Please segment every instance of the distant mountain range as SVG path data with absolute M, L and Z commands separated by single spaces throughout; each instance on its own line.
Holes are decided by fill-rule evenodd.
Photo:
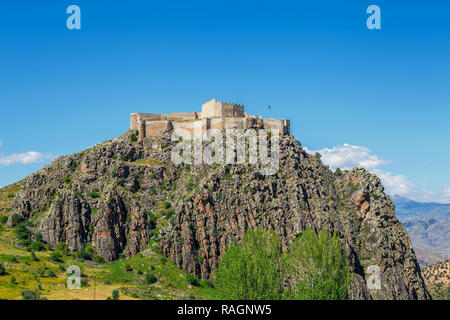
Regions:
M 402 196 L 393 196 L 392 199 L 396 207 L 396 214 L 407 230 L 412 241 L 420 264 L 425 266 L 432 263 L 449 259 L 450 255 L 450 204 L 434 203 L 427 203 L 417 202 Z
M 396 213 L 398 217 L 429 218 L 450 218 L 450 204 L 436 203 L 431 202 L 429 203 L 419 202 L 400 196 L 396 195 L 392 197 L 396 207 Z

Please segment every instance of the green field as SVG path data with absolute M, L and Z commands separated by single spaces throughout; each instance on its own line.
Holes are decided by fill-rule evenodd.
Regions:
M 170 260 L 158 253 L 156 242 L 145 251 L 127 259 L 121 259 L 111 263 L 100 263 L 79 259 L 72 253 L 65 254 L 60 262 L 50 261 L 51 249 L 34 253 L 37 259 L 33 259 L 31 252 L 20 248 L 14 232 L 1 224 L 0 229 L 0 263 L 4 266 L 6 274 L 0 275 L 0 299 L 22 299 L 22 290 L 33 290 L 39 292 L 41 296 L 51 300 L 75 299 L 104 300 L 111 296 L 113 290 L 118 289 L 120 294 L 120 299 L 215 299 L 215 290 L 202 281 L 193 278 L 173 264 Z M 68 275 L 66 271 L 69 265 L 76 265 L 80 267 L 82 274 L 82 289 L 67 289 L 66 284 Z

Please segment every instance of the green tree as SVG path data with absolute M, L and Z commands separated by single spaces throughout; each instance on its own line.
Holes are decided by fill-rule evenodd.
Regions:
M 261 300 L 280 299 L 282 295 L 282 276 L 280 272 L 281 262 L 281 246 L 277 234 L 273 231 L 264 231 L 257 229 L 247 231 L 241 245 L 233 244 L 223 255 L 218 267 L 215 272 L 215 288 L 217 288 L 219 297 L 223 299 L 242 300 Z
M 28 248 L 29 251 L 41 251 L 45 250 L 45 247 L 43 243 L 39 241 L 33 241 Z
M 157 282 L 158 281 L 156 276 L 152 274 L 148 273 L 150 274 L 146 274 L 145 279 L 147 284 L 152 284 Z
M 60 252 L 55 251 L 50 254 L 49 260 L 55 262 L 63 262 L 63 257 Z
M 39 261 L 39 260 L 36 256 L 35 252 L 33 251 L 31 251 L 31 257 L 33 261 Z
M 119 290 L 116 289 L 112 291 L 112 300 L 119 300 Z
M 30 290 L 23 290 L 21 293 L 22 299 L 25 300 L 47 300 L 47 298 L 43 297 L 41 297 L 41 295 L 38 291 Z
M 348 264 L 340 241 L 337 235 L 332 236 L 327 232 L 323 230 L 317 234 L 312 230 L 304 230 L 301 234 L 292 244 L 290 249 L 284 257 L 284 266 L 287 272 L 296 283 L 288 294 L 288 298 L 304 300 L 338 300 L 347 299 L 350 276 Z

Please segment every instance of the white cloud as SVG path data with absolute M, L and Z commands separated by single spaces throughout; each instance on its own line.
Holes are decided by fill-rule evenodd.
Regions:
M 333 170 L 339 168 L 349 170 L 355 167 L 362 167 L 376 174 L 380 179 L 386 191 L 390 195 L 399 195 L 411 197 L 415 192 L 416 187 L 405 175 L 395 175 L 390 172 L 386 172 L 377 167 L 391 163 L 390 160 L 383 159 L 378 156 L 371 153 L 370 149 L 361 146 L 351 145 L 347 144 L 340 145 L 330 148 L 326 148 L 319 150 L 311 150 L 305 149 L 310 153 L 320 152 L 323 163 L 329 166 Z
M 33 151 L 29 151 L 29 152 L 7 155 L 0 155 L 0 165 L 8 166 L 9 165 L 17 163 L 24 164 L 28 164 L 46 161 L 46 160 L 50 160 L 54 159 L 54 156 L 50 154 L 44 154 L 37 152 Z
M 415 184 L 408 180 L 407 176 L 401 175 L 394 175 L 390 172 L 385 172 L 379 169 L 374 169 L 369 171 L 371 171 L 377 175 L 380 179 L 382 183 L 385 188 L 386 193 L 390 195 L 398 195 L 411 197 L 414 192 L 416 188 Z
M 24 164 L 28 164 L 47 161 L 48 160 L 52 160 L 56 157 L 51 154 L 45 154 L 33 151 L 29 151 L 24 153 L 9 154 L 11 155 L 0 154 L 0 165 L 6 166 L 17 163 Z M 0 147 L 2 146 L 2 142 L 0 139 Z
M 334 147 L 330 149 L 326 148 L 319 150 L 311 151 L 307 150 L 308 152 L 313 153 L 319 152 L 322 156 L 322 160 L 325 164 L 329 165 L 332 170 L 339 168 L 347 170 L 351 169 L 355 167 L 363 167 L 369 170 L 382 165 L 390 163 L 391 162 L 387 160 L 381 159 L 377 156 L 372 154 L 368 148 L 359 146 L 351 145 L 346 143 L 343 145 L 339 145 Z
M 445 188 L 443 191 L 444 202 L 449 203 L 450 203 L 450 188 Z

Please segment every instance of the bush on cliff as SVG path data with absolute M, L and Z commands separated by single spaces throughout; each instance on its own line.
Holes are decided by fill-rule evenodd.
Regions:
M 295 280 L 296 284 L 288 294 L 288 298 L 303 300 L 338 300 L 347 299 L 350 276 L 348 264 L 340 241 L 336 234 L 332 236 L 327 232 L 323 230 L 317 234 L 312 230 L 304 230 L 301 234 L 292 244 L 289 251 L 284 255 L 284 264 L 286 268 L 286 272 Z
M 269 300 L 280 299 L 282 294 L 282 278 L 279 271 L 281 266 L 281 246 L 277 235 L 274 231 L 267 232 L 258 229 L 254 230 L 249 230 L 245 235 L 241 245 L 234 244 L 225 252 L 215 273 L 215 287 L 218 291 L 219 297 L 223 299 L 242 300 L 257 300 L 264 299 Z

